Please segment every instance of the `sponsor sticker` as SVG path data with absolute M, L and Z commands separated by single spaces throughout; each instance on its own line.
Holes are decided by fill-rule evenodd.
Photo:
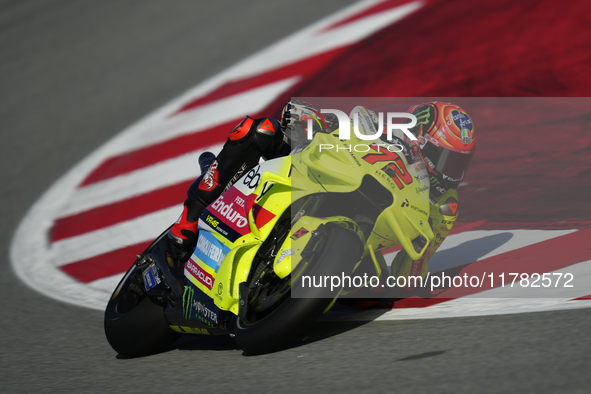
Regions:
M 218 318 L 217 313 L 208 308 L 205 304 L 199 301 L 194 301 L 193 303 L 193 307 L 195 310 L 197 314 L 202 316 L 206 319 L 216 324 L 218 324 Z
M 200 218 L 204 222 L 221 235 L 233 242 L 240 237 L 250 232 L 244 208 L 244 203 L 247 197 L 236 188 L 232 188 L 219 197 L 205 209 Z
M 235 187 L 232 187 L 206 208 L 199 218 L 217 232 L 232 242 L 236 241 L 240 237 L 250 233 L 245 207 L 247 196 Z M 258 227 L 262 227 L 276 216 L 258 204 L 253 207 L 253 214 Z
M 259 182 L 261 177 L 260 172 L 259 174 L 260 165 L 258 165 L 252 169 L 248 172 L 244 178 L 243 183 L 245 185 L 250 189 L 255 189 Z
M 210 290 L 213 288 L 214 279 L 212 275 L 208 273 L 200 267 L 191 259 L 185 264 L 185 271 L 187 272 L 194 278 Z
M 412 209 L 426 216 L 429 216 L 427 212 L 424 210 L 410 203 L 408 199 L 404 199 L 406 200 L 401 204 L 402 209 L 407 207 Z
M 294 233 L 291 237 L 294 240 L 301 238 L 301 237 L 306 235 L 309 231 L 303 227 L 302 227 Z
M 292 221 L 293 222 L 295 222 L 305 215 L 305 210 L 300 210 L 294 217 Z
M 199 189 L 204 190 L 211 190 L 219 184 L 218 177 L 218 173 L 217 169 L 218 165 L 217 160 L 211 164 L 202 180 L 199 185 Z
M 280 255 L 275 263 L 275 265 L 276 265 L 282 262 L 286 257 L 292 256 L 296 253 L 295 252 L 293 248 L 289 248 L 291 249 L 285 250 L 280 254 Z
M 158 274 L 158 271 L 155 265 L 156 264 L 151 264 L 147 269 L 143 271 L 144 287 L 145 285 L 146 292 L 161 282 L 161 280 Z
M 222 262 L 230 250 L 231 249 L 224 245 L 211 233 L 206 231 L 200 231 L 198 240 L 194 255 L 202 262 L 211 268 L 217 273 Z
M 452 125 L 452 121 L 460 129 L 467 129 L 472 130 L 473 124 L 472 126 L 472 121 L 468 115 L 457 110 L 453 110 L 450 114 L 446 116 L 446 124 L 450 126 Z

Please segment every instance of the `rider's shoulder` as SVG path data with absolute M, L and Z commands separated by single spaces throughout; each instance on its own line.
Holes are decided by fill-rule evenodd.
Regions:
M 279 121 L 271 117 L 256 118 L 256 119 L 246 116 L 230 133 L 229 139 L 232 141 L 242 140 L 248 135 L 252 135 L 253 132 L 265 135 L 275 135 L 282 129 Z

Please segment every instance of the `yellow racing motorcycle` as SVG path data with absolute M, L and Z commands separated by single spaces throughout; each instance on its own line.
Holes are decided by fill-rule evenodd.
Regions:
M 164 351 L 182 334 L 213 335 L 231 334 L 247 354 L 260 354 L 282 349 L 320 315 L 328 311 L 338 297 L 355 291 L 356 284 L 344 280 L 359 273 L 364 264 L 379 278 L 389 274 L 381 251 L 399 245 L 416 261 L 424 254 L 434 235 L 429 223 L 429 184 L 427 172 L 422 162 L 408 150 L 383 140 L 365 141 L 352 134 L 350 140 L 340 140 L 338 130 L 331 133 L 317 133 L 308 145 L 289 156 L 264 162 L 249 171 L 200 215 L 198 240 L 194 253 L 183 265 L 168 250 L 164 232 L 140 255 L 118 285 L 106 306 L 104 325 L 107 339 L 115 351 L 130 358 Z

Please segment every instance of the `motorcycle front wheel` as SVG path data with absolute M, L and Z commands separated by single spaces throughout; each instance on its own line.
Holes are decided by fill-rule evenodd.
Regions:
M 272 262 L 262 261 L 254 268 L 247 284 L 249 289 L 246 313 L 237 319 L 234 332 L 236 342 L 247 354 L 254 355 L 268 353 L 282 349 L 297 337 L 320 315 L 328 308 L 341 289 L 337 289 L 328 296 L 325 291 L 322 298 L 291 298 L 292 286 L 297 286 L 302 283 L 292 283 L 290 276 L 282 279 L 274 275 Z M 337 226 L 327 226 L 320 250 L 312 256 L 298 276 L 307 275 L 318 277 L 333 275 L 338 271 L 350 274 L 363 253 L 363 244 L 357 235 L 351 231 Z
M 112 295 L 105 310 L 104 327 L 106 338 L 113 349 L 120 354 L 129 357 L 139 357 L 159 353 L 165 350 L 177 340 L 180 335 L 170 328 L 164 314 L 165 303 L 146 294 L 144 290 L 141 270 L 137 266 L 137 260 L 124 276 Z M 142 255 L 150 253 L 155 244 L 165 236 L 166 231 L 161 235 L 146 249 Z

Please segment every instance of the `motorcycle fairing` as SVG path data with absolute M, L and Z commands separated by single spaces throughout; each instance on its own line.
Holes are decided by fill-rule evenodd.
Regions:
M 382 186 L 381 190 L 391 196 L 392 202 L 385 207 L 377 218 L 371 234 L 366 243 L 376 252 L 400 243 L 412 259 L 418 260 L 423 254 L 434 235 L 429 224 L 429 181 L 425 166 L 421 161 L 412 160 L 412 156 L 397 152 L 387 143 L 380 140 L 373 141 L 364 141 L 357 138 L 352 134 L 350 140 L 339 141 L 338 130 L 330 134 L 317 133 L 311 143 L 296 157 L 292 155 L 293 173 L 291 178 L 293 183 L 292 200 L 296 200 L 314 193 L 350 193 L 360 188 L 365 176 L 370 175 Z M 428 241 L 421 251 L 416 251 L 411 241 L 421 235 Z M 371 199 L 371 192 L 367 197 Z
M 353 193 L 359 189 L 367 175 L 380 185 L 381 193 L 391 194 L 391 199 L 378 216 L 371 232 L 366 240 L 366 255 L 370 254 L 379 270 L 375 252 L 400 243 L 412 258 L 419 259 L 427 246 L 418 252 L 411 242 L 421 234 L 429 243 L 433 237 L 429 224 L 428 176 L 422 163 L 407 159 L 404 154 L 387 151 L 388 145 L 380 141 L 372 143 L 366 154 L 361 154 L 350 147 L 362 140 L 339 141 L 337 131 L 332 134 L 317 134 L 312 142 L 298 154 L 268 161 L 256 166 L 235 183 L 229 190 L 208 206 L 199 219 L 199 238 L 195 252 L 186 264 L 184 272 L 186 289 L 198 291 L 211 300 L 207 310 L 228 311 L 238 316 L 240 310 L 240 284 L 247 280 L 255 255 L 282 215 L 297 199 L 321 193 Z M 351 227 L 354 232 L 355 222 L 344 216 L 317 218 L 298 213 L 292 232 L 280 249 L 274 262 L 276 275 L 285 278 L 301 259 L 299 252 L 293 248 L 301 249 L 312 231 L 329 222 Z M 341 147 L 340 151 L 319 151 L 320 144 L 333 144 Z M 190 319 L 196 318 L 199 306 L 186 304 L 184 309 L 195 310 L 185 316 Z M 304 231 L 299 233 L 301 240 L 296 241 L 300 223 Z M 209 315 L 204 306 L 201 311 Z M 367 193 L 370 200 L 373 194 Z
M 292 273 L 301 262 L 303 258 L 302 253 L 306 248 L 315 232 L 322 226 L 330 223 L 350 230 L 356 232 L 360 239 L 364 241 L 364 236 L 356 223 L 348 217 L 339 216 L 324 218 L 318 218 L 304 215 L 296 220 L 292 227 L 292 232 L 291 236 L 286 238 L 276 255 L 273 266 L 273 270 L 278 277 L 283 279 Z M 296 278 L 292 277 L 292 281 Z
M 217 308 L 239 314 L 239 283 L 246 281 L 250 270 L 250 264 L 259 248 L 274 226 L 277 220 L 289 206 L 291 201 L 288 177 L 290 169 L 290 157 L 283 157 L 259 164 L 248 172 L 229 189 L 205 209 L 199 220 L 199 236 L 195 251 L 185 265 L 185 282 L 187 286 L 194 287 L 212 299 Z M 281 179 L 284 185 L 277 184 L 276 179 Z

